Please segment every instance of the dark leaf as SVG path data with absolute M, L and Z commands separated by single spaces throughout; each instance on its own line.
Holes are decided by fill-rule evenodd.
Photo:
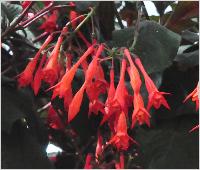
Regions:
M 104 1 L 100 2 L 98 7 L 97 12 L 99 22 L 100 30 L 101 31 L 103 36 L 105 40 L 110 40 L 112 36 L 112 32 L 114 29 L 114 2 L 102 2 Z
M 174 58 L 174 61 L 178 62 L 179 67 L 181 67 L 185 69 L 196 66 L 199 64 L 199 50 L 196 50 L 191 52 L 179 54 Z
M 49 169 L 54 168 L 53 166 L 47 157 L 45 150 L 37 139 L 37 137 L 31 132 L 32 131 L 25 126 L 23 126 L 19 121 L 15 122 L 10 134 L 8 134 L 4 132 L 2 134 L 1 149 L 2 157 L 1 161 L 2 161 L 1 168 L 6 169 L 40 169 L 38 168 L 45 169 Z
M 153 1 L 153 2 L 156 7 L 157 11 L 160 15 L 161 17 L 163 15 L 165 10 L 169 5 L 173 3 L 173 1 Z
M 154 22 L 150 21 L 144 21 L 140 23 L 139 34 L 136 44 L 134 52 L 135 53 L 140 57 L 148 73 L 159 72 L 170 66 L 172 63 L 173 58 L 176 56 L 178 48 L 180 43 L 181 37 L 177 34 Z M 113 45 L 118 47 L 123 46 L 130 46 L 133 40 L 134 34 L 134 29 L 135 28 L 131 27 L 123 30 L 114 31 L 113 34 Z
M 191 133 L 187 132 L 198 123 L 196 115 L 189 115 L 185 116 L 177 117 L 176 119 L 172 119 L 163 121 L 159 121 L 156 127 L 152 127 L 148 129 L 144 129 L 140 128 L 136 129 L 136 135 L 134 136 L 136 140 L 140 145 L 141 154 L 139 156 L 141 163 L 144 167 L 142 168 L 147 168 L 154 169 L 161 168 L 159 169 L 166 168 L 182 169 L 189 168 L 198 168 L 199 157 L 198 152 L 198 146 L 199 148 L 198 139 L 198 131 Z
M 2 5 L 5 12 L 10 22 L 12 22 L 15 17 L 16 17 L 21 13 L 22 9 L 21 5 L 16 4 L 12 4 L 8 2 L 2 2 L 1 5 Z
M 198 41 L 199 41 L 199 37 L 198 34 L 187 30 L 181 32 L 183 33 L 181 34 L 182 38 L 192 43 L 194 43 Z
M 191 22 L 191 18 L 200 16 L 199 15 L 199 2 L 197 1 L 179 1 L 177 5 L 173 14 L 169 20 L 166 25 L 166 27 L 174 31 L 179 33 L 183 30 L 191 27 L 198 23 L 196 23 L 192 21 Z

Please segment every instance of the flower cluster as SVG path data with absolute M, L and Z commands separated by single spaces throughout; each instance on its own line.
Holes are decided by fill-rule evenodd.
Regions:
M 50 105 L 47 119 L 48 123 L 52 128 L 64 130 L 67 125 L 79 114 L 84 94 L 86 94 L 89 100 L 88 109 L 88 118 L 92 114 L 96 115 L 100 114 L 102 118 L 99 126 L 103 126 L 106 122 L 110 129 L 110 138 L 105 144 L 102 135 L 98 132 L 96 151 L 94 155 L 88 154 L 86 158 L 85 168 L 89 169 L 93 167 L 91 161 L 94 160 L 97 164 L 105 147 L 111 145 L 115 146 L 120 153 L 120 162 L 115 164 L 116 168 L 124 168 L 124 158 L 123 151 L 127 150 L 131 144 L 138 144 L 128 133 L 128 122 L 131 122 L 130 129 L 145 124 L 149 127 L 151 126 L 150 121 L 151 116 L 149 112 L 152 107 L 159 109 L 162 105 L 167 109 L 171 109 L 163 95 L 169 95 L 170 93 L 159 91 L 145 69 L 139 57 L 131 54 L 128 48 L 120 48 L 120 64 L 121 64 L 118 83 L 116 77 L 114 65 L 115 56 L 109 57 L 112 58 L 109 71 L 109 81 L 105 77 L 105 72 L 100 62 L 106 60 L 107 51 L 112 51 L 109 49 L 105 49 L 105 44 L 100 44 L 95 40 L 89 41 L 80 30 L 76 30 L 79 24 L 85 19 L 85 15 L 80 15 L 74 10 L 69 11 L 70 29 L 67 24 L 61 31 L 57 31 L 61 34 L 57 38 L 55 45 L 50 44 L 55 38 L 54 34 L 57 28 L 58 11 L 54 10 L 50 15 L 44 15 L 45 22 L 39 28 L 48 33 L 48 36 L 38 51 L 33 58 L 27 65 L 23 72 L 17 76 L 19 87 L 31 86 L 36 96 L 38 94 L 43 83 L 46 83 L 49 87 L 46 92 L 52 91 L 51 101 L 58 97 L 64 101 L 64 108 L 67 115 L 67 120 L 62 119 L 55 109 Z M 78 57 L 74 54 L 72 50 L 67 50 L 71 48 L 70 42 L 66 49 L 64 48 L 67 36 L 71 29 L 76 31 L 77 36 L 85 44 L 86 50 Z M 84 81 L 79 90 L 73 93 L 72 83 L 78 69 L 82 69 L 84 74 Z M 198 85 L 193 92 L 187 96 L 184 102 L 190 98 L 196 103 L 196 111 L 199 107 L 198 90 Z M 148 102 L 146 107 L 141 92 L 142 80 L 141 75 L 144 79 L 144 83 L 148 94 Z M 25 2 L 22 5 L 24 9 L 31 3 Z M 127 82 L 125 76 L 127 72 L 130 82 Z M 126 83 L 131 84 L 131 89 L 128 90 Z M 195 126 L 191 131 L 195 130 L 199 126 Z M 131 113 L 131 120 L 128 119 Z M 50 4 L 49 1 L 45 6 Z M 102 98 L 103 95 L 107 97 Z M 74 6 L 73 2 L 71 5 Z

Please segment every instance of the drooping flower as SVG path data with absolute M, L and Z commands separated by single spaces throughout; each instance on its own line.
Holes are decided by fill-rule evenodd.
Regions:
M 49 16 L 47 16 L 45 17 L 46 21 L 38 28 L 45 31 L 46 32 L 51 33 L 57 29 L 57 26 L 58 28 L 56 21 L 57 23 L 57 20 L 58 16 L 56 15 L 58 15 L 56 10 L 54 10 L 52 14 Z
M 59 51 L 61 44 L 63 40 L 63 38 L 61 35 L 58 39 L 57 43 L 56 43 L 55 47 L 51 53 L 47 63 L 43 69 L 43 80 L 48 83 L 52 86 L 58 78 L 58 66 L 59 68 L 58 63 L 59 65 L 58 61 L 59 53 L 61 51 Z
M 91 161 L 92 159 L 92 154 L 90 153 L 88 153 L 86 157 L 85 166 L 84 164 L 84 169 L 92 169 Z
M 37 95 L 40 88 L 43 75 L 42 76 L 43 70 L 42 72 L 42 67 L 46 59 L 46 54 L 44 54 L 41 60 L 37 70 L 35 74 L 34 79 L 32 85 L 33 90 L 35 95 Z
M 121 112 L 118 119 L 116 133 L 110 140 L 108 143 L 109 144 L 114 144 L 118 150 L 127 150 L 129 146 L 130 143 L 128 142 L 136 143 L 137 145 L 137 142 L 132 139 L 127 133 L 127 128 L 126 117 L 124 112 Z
M 99 160 L 98 160 L 102 153 L 103 149 L 103 139 L 99 132 L 98 131 L 98 136 L 96 148 L 95 156 L 96 160 L 95 158 L 96 162 L 99 162 Z
M 77 62 L 77 63 L 73 65 L 69 71 L 67 71 L 59 83 L 58 83 L 53 87 L 51 88 L 55 88 L 59 86 L 58 92 L 59 90 L 59 96 L 60 98 L 64 97 L 65 94 L 67 90 L 69 90 L 71 88 L 71 84 L 77 70 L 80 64 L 93 52 L 94 48 L 94 46 L 90 46 L 92 47 L 89 47 L 87 51 L 83 54 Z
M 69 106 L 68 113 L 68 123 L 72 121 L 71 120 L 75 118 L 75 117 L 78 113 L 80 111 L 80 107 L 82 102 L 83 96 L 85 89 L 86 84 L 84 83 L 83 85 L 75 95 L 72 100 Z
M 133 103 L 134 107 L 134 110 L 132 114 L 132 123 L 131 127 L 132 129 L 138 120 L 139 125 L 143 125 L 141 124 L 146 123 L 150 128 L 150 120 L 149 120 L 151 116 L 150 115 L 146 109 L 144 107 L 144 103 L 141 95 L 139 94 L 141 93 L 134 93 L 134 99 Z
M 141 86 L 142 83 L 140 77 L 139 73 L 135 65 L 134 64 L 129 51 L 130 50 L 126 49 L 124 50 L 124 54 L 127 58 L 129 62 L 130 66 L 127 70 L 130 76 L 131 81 L 130 82 L 132 87 L 134 91 L 134 93 L 139 93 Z
M 143 75 L 145 80 L 145 84 L 148 92 L 149 94 L 149 99 L 147 107 L 147 111 L 148 110 L 153 106 L 157 109 L 162 105 L 166 107 L 167 109 L 171 109 L 170 108 L 166 100 L 163 95 L 166 94 L 171 94 L 169 93 L 163 92 L 159 92 L 157 88 L 154 83 L 148 75 L 143 66 L 140 59 L 137 57 L 135 60 L 135 62 L 139 68 Z
M 199 92 L 198 87 L 198 83 L 196 87 L 188 96 L 187 96 L 183 102 L 185 103 L 190 97 L 192 101 L 196 103 L 196 112 L 198 110 L 199 106 L 199 101 L 198 94 Z
M 50 105 L 48 112 L 47 121 L 50 127 L 54 129 L 63 129 L 65 128 L 63 123 L 62 122 L 60 118 L 54 109 L 52 105 Z
M 104 110 L 105 110 L 103 118 L 100 124 L 101 125 L 103 125 L 108 119 L 109 125 L 112 131 L 114 131 L 114 123 L 117 116 L 113 113 L 120 112 L 121 109 L 118 104 L 116 107 L 114 100 L 115 93 L 116 89 L 115 91 L 114 80 L 114 70 L 113 65 L 112 63 L 112 67 L 110 71 L 110 86 L 109 86 L 107 99 L 105 103 L 105 107 Z
M 40 48 L 38 52 L 37 52 L 35 56 L 28 64 L 23 72 L 17 76 L 18 78 L 19 87 L 23 87 L 27 86 L 32 82 L 33 78 L 33 74 L 35 70 L 35 68 L 36 66 L 41 53 L 51 41 L 53 38 L 53 36 L 51 35 L 49 35 L 43 44 Z
M 23 10 L 27 7 L 28 7 L 31 2 L 32 1 L 23 1 L 21 5 L 23 9 Z
M 69 106 L 68 115 L 68 122 L 69 122 L 76 116 L 80 109 L 80 106 L 82 102 L 83 94 L 87 85 L 91 82 L 92 82 L 92 80 L 94 76 L 96 70 L 95 69 L 96 66 L 98 61 L 98 58 L 103 50 L 103 45 L 100 45 L 97 51 L 95 56 L 89 65 L 85 76 L 85 81 L 84 83 L 78 92 L 77 92 L 72 100 L 72 101 Z
M 115 168 L 118 169 L 124 169 L 124 155 L 121 151 L 120 156 L 120 162 L 115 164 Z
M 118 105 L 119 104 L 120 105 L 122 110 L 124 111 L 126 110 L 125 107 L 126 109 L 125 102 L 125 79 L 124 79 L 126 68 L 126 60 L 124 59 L 122 59 L 122 64 L 120 73 L 120 77 L 119 82 L 117 86 L 114 98 L 115 102 L 116 100 Z

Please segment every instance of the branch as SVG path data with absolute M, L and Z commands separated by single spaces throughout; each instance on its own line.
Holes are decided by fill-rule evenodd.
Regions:
M 12 31 L 14 30 L 16 25 L 23 19 L 29 10 L 35 2 L 33 1 L 24 9 L 26 10 L 23 10 L 21 14 L 19 16 L 14 22 L 11 26 L 6 29 L 5 32 L 2 33 L 1 39 L 2 39 L 6 36 Z

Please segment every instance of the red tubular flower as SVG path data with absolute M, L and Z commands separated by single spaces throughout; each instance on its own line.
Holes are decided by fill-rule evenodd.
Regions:
M 57 24 L 56 23 L 58 16 L 57 15 L 57 11 L 56 10 L 54 11 L 53 12 L 49 17 L 46 17 L 46 21 L 39 27 L 39 29 L 44 30 L 46 32 L 47 32 L 51 33 L 57 29 Z
M 84 169 L 92 169 L 91 161 L 92 159 L 92 154 L 88 153 L 86 157 L 86 160 L 85 164 Z
M 34 79 L 32 85 L 33 91 L 34 89 L 34 94 L 37 95 L 40 88 L 43 75 L 42 76 L 43 71 L 42 73 L 42 67 L 46 59 L 46 54 L 44 54 L 41 60 L 37 70 L 35 74 Z
M 159 92 L 157 88 L 154 83 L 148 75 L 143 66 L 139 58 L 137 57 L 135 60 L 135 62 L 141 71 L 144 77 L 145 81 L 145 83 L 146 87 L 149 94 L 149 99 L 147 107 L 147 111 L 148 110 L 153 106 L 157 109 L 162 105 L 166 107 L 167 109 L 171 109 L 170 108 L 166 100 L 163 95 L 164 94 L 171 94 L 169 93 L 163 92 Z
M 27 6 L 28 8 L 28 5 L 32 2 L 30 1 L 23 1 L 21 5 L 23 9 L 24 10 Z
M 187 96 L 183 102 L 184 104 L 190 97 L 192 100 L 192 101 L 196 102 L 196 111 L 197 111 L 199 107 L 199 103 L 198 92 L 199 91 L 198 88 L 198 83 L 196 87 L 188 96 Z
M 118 169 L 124 169 L 124 154 L 122 153 L 120 153 L 120 162 L 115 164 L 115 168 Z
M 33 78 L 33 74 L 39 58 L 40 56 L 40 54 L 46 47 L 51 41 L 53 38 L 53 36 L 51 35 L 49 35 L 39 50 L 36 54 L 34 58 L 30 61 L 23 72 L 17 76 L 18 78 L 19 87 L 23 87 L 27 86 L 32 82 Z
M 50 127 L 54 129 L 64 129 L 65 128 L 62 122 L 61 121 L 60 117 L 58 116 L 52 105 L 49 107 L 47 119 L 47 121 Z
M 58 78 L 58 63 L 59 51 L 61 44 L 63 40 L 63 37 L 61 36 L 59 37 L 54 49 L 51 53 L 47 63 L 44 68 L 43 71 L 43 77 L 44 81 L 48 83 L 52 86 Z
M 112 117 L 110 116 L 113 115 L 114 112 L 120 111 L 119 107 L 117 106 L 116 108 L 114 105 L 115 88 L 114 83 L 114 68 L 112 67 L 110 71 L 110 84 L 108 92 L 108 96 L 106 101 L 105 103 L 105 107 L 104 111 L 105 110 L 103 118 L 100 124 L 101 125 L 109 119 L 111 124 L 110 125 L 111 129 L 115 128 L 113 126 L 112 128 L 113 121 L 116 119 L 112 116 Z M 111 119 L 109 118 L 111 117 Z
M 92 61 L 89 65 L 89 66 L 86 73 L 85 80 L 84 84 L 82 86 L 78 92 L 77 92 L 72 100 L 71 104 L 69 105 L 68 116 L 68 122 L 69 122 L 76 116 L 80 109 L 80 106 L 82 102 L 83 94 L 87 85 L 90 83 L 91 83 L 95 73 L 98 60 L 98 58 L 103 50 L 103 45 L 100 45 L 95 56 Z
M 124 54 L 127 58 L 129 62 L 130 66 L 127 70 L 129 74 L 131 81 L 132 82 L 130 82 L 133 89 L 135 93 L 139 93 L 141 86 L 142 82 L 141 81 L 139 73 L 137 69 L 132 60 L 130 53 L 128 49 L 125 49 L 124 52 Z
M 114 144 L 117 148 L 119 150 L 127 150 L 129 146 L 129 141 L 133 142 L 131 143 L 136 143 L 137 145 L 137 142 L 132 139 L 127 133 L 127 130 L 126 117 L 124 112 L 121 112 L 118 119 L 116 133 L 110 140 L 108 143 L 109 144 Z
M 150 128 L 150 122 L 149 118 L 151 117 L 147 110 L 144 107 L 144 105 L 142 97 L 140 94 L 141 93 L 135 93 L 134 96 L 134 103 L 133 101 L 134 106 L 134 110 L 132 114 L 132 123 L 131 128 L 133 128 L 137 120 L 139 123 L 139 125 L 143 125 L 141 124 L 146 123 Z
M 123 111 L 127 110 L 124 108 L 126 107 L 125 104 L 125 84 L 124 80 L 125 82 L 124 78 L 126 69 L 126 60 L 124 59 L 123 58 L 122 63 L 120 74 L 120 77 L 119 82 L 117 86 L 114 98 L 115 102 L 116 100 L 120 106 Z
M 67 90 L 71 88 L 71 84 L 77 70 L 80 64 L 93 52 L 94 48 L 94 46 L 90 46 L 92 47 L 89 47 L 87 51 L 82 55 L 75 65 L 73 65 L 71 69 L 67 72 L 65 74 L 59 83 L 57 84 L 53 87 L 51 88 L 54 88 L 58 86 L 60 86 L 59 89 L 59 96 L 60 98 L 64 97 L 65 94 Z
M 99 132 L 98 131 L 98 136 L 96 150 L 95 155 L 97 164 L 99 161 L 98 160 L 99 156 L 101 156 L 103 148 L 103 139 Z
M 72 121 L 71 120 L 75 118 L 75 117 L 78 113 L 80 111 L 80 107 L 82 102 L 83 96 L 85 89 L 86 85 L 85 87 L 86 84 L 84 83 L 83 85 L 75 95 L 71 102 L 69 106 L 68 115 L 68 123 Z

